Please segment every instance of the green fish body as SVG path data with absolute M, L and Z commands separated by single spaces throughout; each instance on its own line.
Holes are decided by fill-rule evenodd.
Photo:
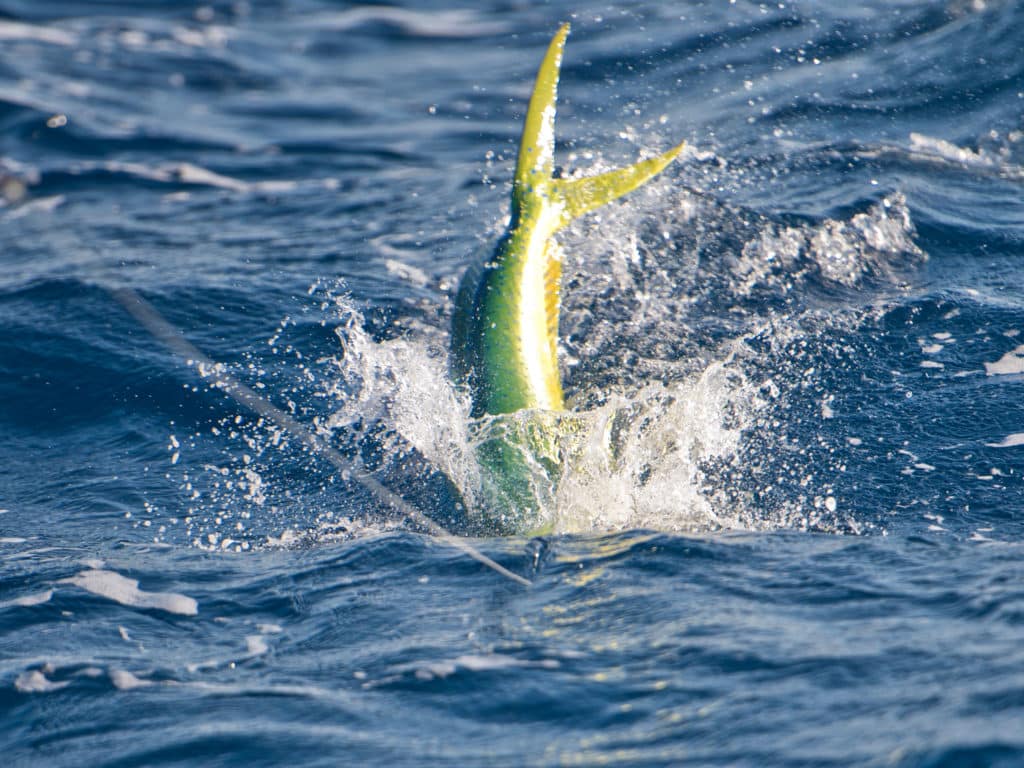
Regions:
M 482 472 L 485 523 L 492 532 L 519 533 L 546 528 L 552 521 L 543 519 L 561 471 L 560 439 L 571 420 L 566 417 L 557 354 L 562 252 L 553 236 L 572 220 L 635 189 L 665 168 L 682 151 L 683 143 L 658 156 L 601 175 L 569 180 L 554 178 L 554 123 L 558 76 L 569 25 L 565 23 L 554 36 L 541 65 L 526 116 L 513 183 L 510 224 L 491 257 L 468 270 L 459 287 L 452 326 L 452 373 L 457 383 L 468 386 L 472 401 L 472 416 L 478 420 L 477 458 Z

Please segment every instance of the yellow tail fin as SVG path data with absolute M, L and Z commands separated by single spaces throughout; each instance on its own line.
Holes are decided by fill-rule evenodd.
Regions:
M 660 172 L 677 157 L 685 146 L 684 142 L 662 154 L 626 167 L 591 177 L 568 180 L 552 179 L 554 168 L 554 125 L 559 74 L 565 41 L 571 26 L 566 22 L 555 34 L 539 69 L 534 90 L 529 105 L 519 150 L 514 183 L 517 194 L 539 193 L 547 196 L 562 209 L 560 226 L 564 226 L 574 219 L 607 203 L 635 189 Z
M 574 219 L 603 205 L 635 189 L 660 172 L 676 158 L 685 146 L 685 141 L 675 147 L 656 157 L 641 161 L 626 167 L 591 177 L 571 180 L 555 180 L 552 187 L 554 196 L 560 200 L 563 208 L 562 219 L 563 226 Z

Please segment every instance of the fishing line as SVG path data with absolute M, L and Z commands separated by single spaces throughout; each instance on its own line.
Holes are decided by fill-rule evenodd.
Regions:
M 273 422 L 299 440 L 309 449 L 327 460 L 347 479 L 356 481 L 371 493 L 379 502 L 396 510 L 432 535 L 500 574 L 524 586 L 532 586 L 530 581 L 506 568 L 478 550 L 466 541 L 454 535 L 397 494 L 386 487 L 357 461 L 348 460 L 327 442 L 293 417 L 228 373 L 225 366 L 214 361 L 187 340 L 181 331 L 167 321 L 151 304 L 131 288 L 107 288 L 112 296 L 156 338 L 198 371 L 201 377 L 211 380 L 214 386 L 224 391 L 240 404 L 262 417 Z

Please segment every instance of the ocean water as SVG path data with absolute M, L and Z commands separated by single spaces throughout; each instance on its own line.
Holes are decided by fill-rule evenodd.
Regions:
M 798 2 L 352 4 L 325 0 L 170 2 L 0 0 L 0 721 L 0 752 L 12 766 L 359 765 L 1024 766 L 1024 4 L 997 0 Z M 447 381 L 448 320 L 459 275 L 502 231 L 523 111 L 547 40 L 563 20 L 573 22 L 560 84 L 557 161 L 566 175 L 598 172 L 687 139 L 686 154 L 656 182 L 575 224 L 560 238 L 566 252 L 560 349 L 566 392 L 588 429 L 562 484 L 550 490 L 551 536 L 505 538 L 480 528 L 468 400 Z M 124 307 L 135 291 L 208 360 L 169 344 Z M 301 425 L 290 430 L 237 402 L 230 376 Z M 387 493 L 460 535 L 455 544 L 389 504 Z M 459 541 L 530 582 L 527 587 L 467 556 Z

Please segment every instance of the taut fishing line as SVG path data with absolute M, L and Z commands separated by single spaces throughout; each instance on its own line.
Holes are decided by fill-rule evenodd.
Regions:
M 203 378 L 211 380 L 215 386 L 225 392 L 240 404 L 262 417 L 275 423 L 298 439 L 310 450 L 326 459 L 347 479 L 355 480 L 371 493 L 381 503 L 393 508 L 434 536 L 502 575 L 524 586 L 532 585 L 529 580 L 511 571 L 478 550 L 468 542 L 452 534 L 413 505 L 386 487 L 356 460 L 348 460 L 326 441 L 311 431 L 303 424 L 227 372 L 226 367 L 215 362 L 186 339 L 182 332 L 165 319 L 150 303 L 131 288 L 108 288 L 109 293 L 156 338 L 198 371 Z

